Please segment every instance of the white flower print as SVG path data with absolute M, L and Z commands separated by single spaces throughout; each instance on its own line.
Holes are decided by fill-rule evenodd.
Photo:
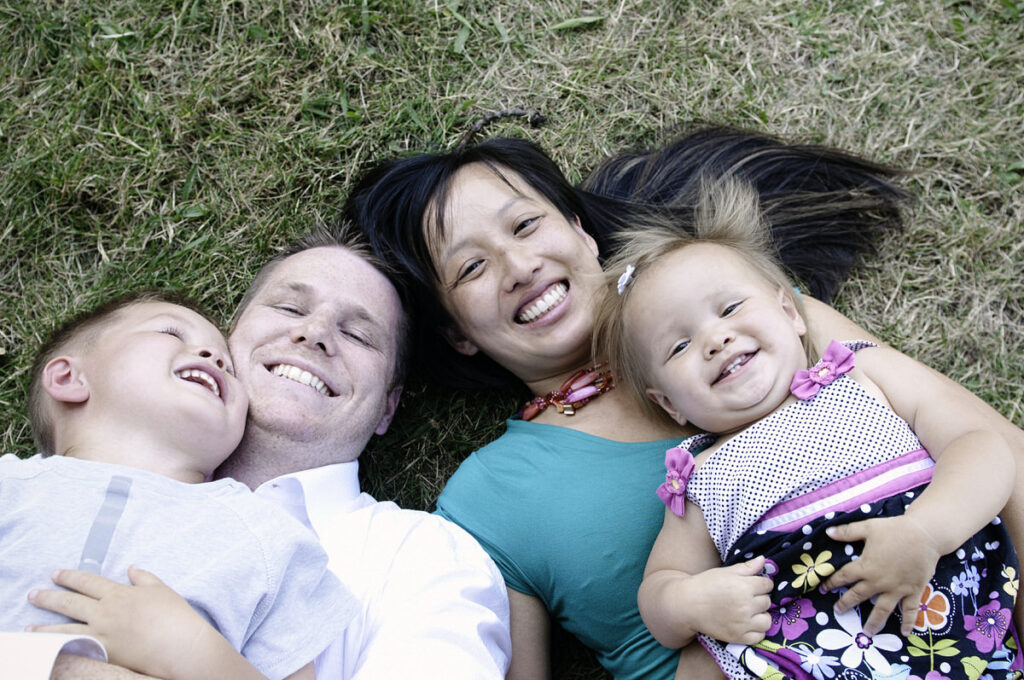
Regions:
M 835 677 L 836 671 L 831 668 L 839 664 L 839 660 L 834 656 L 830 656 L 824 655 L 823 649 L 819 647 L 812 650 L 807 650 L 803 648 L 797 648 L 793 650 L 798 654 L 801 660 L 800 665 L 803 670 L 812 674 L 816 680 L 824 680 Z
M 954 576 L 951 582 L 951 589 L 953 593 L 958 596 L 965 596 L 969 594 L 977 595 L 979 591 L 980 581 L 980 576 L 976 567 L 972 565 L 968 565 L 958 576 Z
M 885 673 L 891 672 L 891 667 L 879 650 L 894 652 L 902 648 L 903 644 L 898 636 L 886 633 L 870 637 L 863 632 L 858 607 L 841 614 L 835 614 L 835 620 L 843 630 L 827 629 L 817 634 L 816 643 L 826 650 L 844 650 L 840 658 L 841 663 L 847 668 L 858 668 L 864 660 L 872 669 Z

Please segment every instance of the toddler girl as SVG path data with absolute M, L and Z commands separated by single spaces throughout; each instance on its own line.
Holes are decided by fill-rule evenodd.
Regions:
M 815 364 L 798 295 L 768 252 L 755 193 L 733 179 L 708 188 L 696 216 L 698 238 L 656 227 L 635 231 L 607 267 L 610 288 L 598 317 L 595 354 L 609 357 L 620 379 L 651 409 L 658 407 L 676 422 L 702 430 L 666 453 L 667 481 L 656 491 L 668 508 L 639 592 L 641 614 L 654 635 L 668 647 L 684 646 L 697 635 L 730 677 L 857 678 L 1010 678 L 1016 665 L 1011 618 L 1017 587 L 1017 560 L 997 513 L 1009 498 L 1016 469 L 1006 442 L 991 432 L 983 415 L 947 391 L 933 372 L 895 351 L 866 342 L 831 342 Z

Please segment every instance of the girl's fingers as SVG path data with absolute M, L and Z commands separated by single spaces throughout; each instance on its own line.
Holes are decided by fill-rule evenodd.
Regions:
M 92 609 L 96 601 L 92 598 L 75 592 L 59 590 L 32 590 L 28 595 L 28 599 L 34 606 L 60 614 L 77 621 L 88 623 Z
M 863 626 L 863 632 L 869 636 L 874 636 L 882 629 L 898 603 L 898 600 L 887 595 L 878 598 L 867 620 Z

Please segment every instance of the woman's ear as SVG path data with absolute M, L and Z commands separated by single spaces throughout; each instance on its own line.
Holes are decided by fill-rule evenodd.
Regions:
M 672 402 L 670 397 L 657 389 L 648 387 L 646 390 L 647 397 L 661 408 L 674 420 L 680 425 L 685 426 L 688 421 L 675 407 Z
M 479 347 L 467 338 L 458 330 L 452 327 L 445 326 L 439 329 L 441 335 L 455 351 L 466 356 L 473 356 L 479 352 Z
M 790 319 L 793 326 L 799 336 L 804 336 L 807 332 L 807 328 L 806 323 L 799 312 L 792 296 L 795 294 L 781 287 L 778 292 L 782 309 Z
M 599 249 L 595 239 L 587 232 L 583 228 L 580 219 L 575 214 L 571 223 L 574 229 L 582 236 L 590 250 L 591 250 L 595 257 L 599 257 Z
M 88 400 L 90 393 L 86 378 L 76 357 L 60 356 L 50 360 L 43 368 L 41 383 L 43 388 L 55 401 L 63 403 L 83 403 Z

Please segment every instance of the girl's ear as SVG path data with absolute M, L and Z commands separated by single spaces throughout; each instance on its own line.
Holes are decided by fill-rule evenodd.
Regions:
M 595 239 L 582 228 L 581 222 L 578 216 L 574 215 L 573 219 L 571 223 L 574 229 L 582 236 L 590 250 L 591 250 L 595 257 L 599 257 L 599 249 Z
M 43 368 L 41 384 L 43 388 L 55 401 L 63 403 L 83 403 L 88 400 L 90 393 L 86 378 L 76 357 L 60 356 L 50 360 Z
M 654 388 L 649 387 L 646 390 L 647 397 L 665 411 L 674 420 L 680 425 L 685 426 L 688 422 L 684 415 L 675 408 L 669 396 Z
M 799 336 L 804 336 L 807 332 L 807 328 L 806 323 L 800 314 L 796 306 L 792 296 L 794 294 L 781 287 L 778 292 L 782 309 L 790 319 L 793 326 Z
M 438 329 L 442 336 L 457 352 L 466 356 L 471 356 L 479 353 L 479 347 L 467 338 L 458 330 L 452 327 L 447 326 Z

